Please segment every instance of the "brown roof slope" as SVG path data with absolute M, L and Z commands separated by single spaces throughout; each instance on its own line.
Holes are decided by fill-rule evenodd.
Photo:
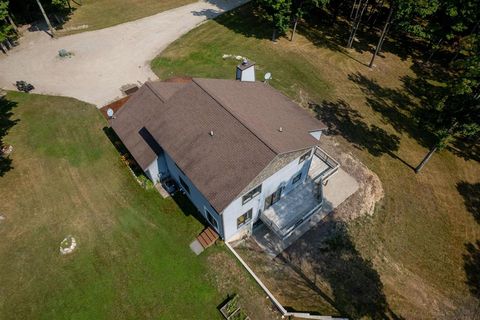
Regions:
M 160 145 L 169 155 L 218 212 L 222 212 L 263 169 L 279 154 L 308 148 L 319 143 L 307 132 L 324 128 L 322 124 L 283 95 L 267 85 L 260 83 L 210 79 L 195 79 L 186 83 L 148 82 L 115 114 L 115 119 L 111 120 L 112 127 L 144 170 L 155 160 Z
M 184 84 L 172 83 L 163 83 L 159 85 L 160 82 L 152 83 L 147 83 L 138 90 L 125 104 L 122 108 L 115 113 L 114 118 L 110 120 L 110 124 L 120 139 L 127 148 L 142 169 L 144 170 L 156 159 L 158 151 L 155 147 L 155 144 L 148 137 L 148 132 L 142 129 L 151 118 L 160 115 L 164 106 L 162 99 L 167 99 L 175 92 L 185 85 Z
M 200 88 L 196 83 L 192 82 L 173 95 L 165 104 L 164 111 L 161 115 L 150 120 L 146 126 L 148 130 L 216 210 L 220 212 L 237 197 L 242 190 L 276 155 L 271 149 L 260 140 L 247 128 Z M 213 137 L 209 134 L 213 130 Z
M 318 143 L 308 132 L 325 129 L 325 125 L 315 119 L 307 112 L 278 91 L 263 82 L 246 82 L 218 79 L 196 79 L 192 79 L 254 133 L 266 144 L 277 153 L 284 153 L 307 148 Z

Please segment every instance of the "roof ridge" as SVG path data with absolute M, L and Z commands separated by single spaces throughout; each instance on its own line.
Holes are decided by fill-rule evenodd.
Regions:
M 226 111 L 234 118 L 244 127 L 249 131 L 262 143 L 276 155 L 280 154 L 281 152 L 265 142 L 250 126 L 246 125 L 246 121 L 239 116 L 235 114 L 230 110 L 224 106 L 224 104 L 220 99 L 200 85 L 196 80 L 200 78 L 192 78 L 192 82 L 193 82 L 203 91 L 215 101 Z

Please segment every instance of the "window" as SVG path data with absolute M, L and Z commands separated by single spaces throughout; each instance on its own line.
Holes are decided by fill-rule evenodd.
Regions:
M 210 212 L 205 208 L 205 211 L 208 222 L 213 226 L 214 226 L 215 229 L 218 230 L 218 224 L 216 220 Z
M 242 215 L 237 218 L 237 229 L 241 227 L 247 223 L 252 219 L 252 209 L 250 209 Z
M 189 187 L 185 181 L 180 177 L 179 178 L 180 184 L 181 184 L 184 190 L 188 193 L 190 193 L 190 191 Z
M 242 204 L 244 204 L 246 203 L 261 193 L 262 187 L 262 185 L 260 185 L 258 186 L 243 196 L 242 200 Z
M 311 153 L 311 150 L 309 150 L 309 151 L 301 156 L 299 160 L 299 163 L 301 163 L 310 157 Z
M 294 184 L 298 182 L 301 178 L 302 176 L 302 172 L 299 173 L 295 176 L 294 176 L 292 180 L 292 184 Z
M 271 206 L 277 202 L 279 200 L 280 200 L 284 187 L 282 186 L 281 186 L 273 193 L 265 199 L 265 209 L 269 208 Z

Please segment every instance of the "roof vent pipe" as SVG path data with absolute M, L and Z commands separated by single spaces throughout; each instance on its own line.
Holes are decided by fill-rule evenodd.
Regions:
M 214 132 L 212 131 L 211 130 L 209 134 L 211 134 L 209 135 L 213 137 L 214 136 Z
M 279 127 L 278 131 L 279 129 L 279 132 L 283 132 L 283 127 Z

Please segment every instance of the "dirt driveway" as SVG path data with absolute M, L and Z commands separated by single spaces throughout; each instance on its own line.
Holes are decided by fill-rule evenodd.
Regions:
M 74 97 L 101 107 L 121 95 L 120 86 L 158 78 L 150 69 L 149 62 L 172 42 L 207 19 L 212 18 L 248 1 L 246 0 L 205 0 L 134 21 L 104 29 L 52 39 L 43 31 L 30 32 L 20 41 L 20 45 L 10 51 L 8 56 L 0 56 L 0 88 L 13 89 L 13 83 L 18 80 L 25 80 L 32 83 L 36 88 L 34 92 L 39 93 Z M 58 58 L 58 52 L 62 48 L 74 54 L 69 58 Z

